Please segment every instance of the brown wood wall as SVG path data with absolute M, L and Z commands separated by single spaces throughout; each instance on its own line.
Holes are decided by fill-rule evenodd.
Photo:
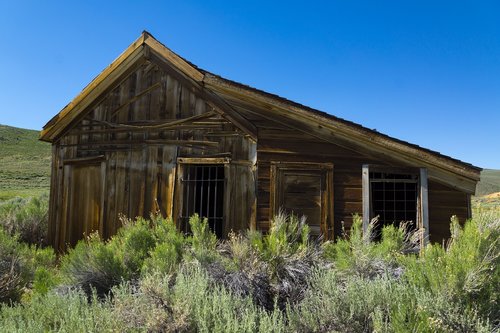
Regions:
M 429 181 L 429 200 L 429 233 L 430 239 L 434 242 L 441 243 L 450 237 L 450 222 L 451 216 L 456 215 L 461 223 L 464 223 L 470 217 L 469 206 L 469 199 L 468 195 L 462 192 L 441 184 L 434 181 Z
M 155 125 L 184 119 L 213 111 L 213 107 L 200 96 L 196 88 L 174 70 L 145 61 L 111 90 L 103 95 L 53 146 L 52 180 L 50 210 L 50 241 L 58 250 L 63 250 L 67 242 L 72 245 L 85 234 L 100 228 L 93 225 L 71 228 L 73 216 L 88 214 L 90 199 L 86 200 L 83 192 L 96 193 L 103 183 L 105 193 L 102 204 L 103 223 L 101 232 L 105 238 L 113 235 L 120 226 L 119 215 L 134 216 L 147 216 L 158 207 L 164 216 L 172 216 L 175 192 L 177 157 L 207 157 L 222 156 L 231 158 L 230 177 L 235 183 L 240 182 L 246 186 L 231 185 L 228 190 L 231 195 L 228 199 L 238 201 L 238 205 L 230 204 L 227 219 L 237 228 L 247 228 L 249 221 L 255 220 L 255 167 L 253 163 L 256 151 L 255 143 L 236 127 L 216 112 L 208 117 L 188 122 L 167 130 L 153 129 L 126 129 L 110 126 L 110 124 Z M 104 162 L 102 179 L 96 178 L 94 173 L 95 163 L 89 159 L 101 157 Z M 77 223 L 86 223 L 86 217 Z
M 382 160 L 378 161 L 337 145 L 327 143 L 299 131 L 283 128 L 278 125 L 271 129 L 272 123 L 267 122 L 268 129 L 259 129 L 259 138 L 257 147 L 258 155 L 258 184 L 257 227 L 265 231 L 269 228 L 270 204 L 270 170 L 272 161 L 294 162 L 333 163 L 333 177 L 334 217 L 329 228 L 333 228 L 334 236 L 340 236 L 342 221 L 345 226 L 348 230 L 352 223 L 352 215 L 356 213 L 362 214 L 362 199 L 361 168 L 364 163 L 372 163 L 383 164 Z
M 226 168 L 226 231 L 252 227 L 265 231 L 269 229 L 271 186 L 271 166 L 273 162 L 333 163 L 333 217 L 328 218 L 328 228 L 336 236 L 340 235 L 343 221 L 348 231 L 352 223 L 352 214 L 362 213 L 362 164 L 401 166 L 386 155 L 376 156 L 362 149 L 353 149 L 352 144 L 339 141 L 334 144 L 314 136 L 314 128 L 297 129 L 278 120 L 274 120 L 262 106 L 224 97 L 232 107 L 258 128 L 257 143 L 222 116 L 220 110 L 214 109 L 214 103 L 206 101 L 207 95 L 187 78 L 164 64 L 158 64 L 145 60 L 132 70 L 110 90 L 105 92 L 53 145 L 49 233 L 50 241 L 56 249 L 61 250 L 94 230 L 99 230 L 104 237 L 112 236 L 121 225 L 118 216 L 122 214 L 130 217 L 147 216 L 158 208 L 164 216 L 176 217 L 179 196 L 176 192 L 180 170 L 176 160 L 181 157 L 229 157 L 232 161 Z M 467 195 L 432 181 L 429 184 L 429 215 L 431 240 L 440 241 L 449 236 L 449 217 L 454 214 L 464 221 L 467 216 Z M 144 126 L 158 126 L 186 119 L 190 120 L 169 128 L 124 128 L 123 125 Z M 91 219 L 98 209 L 100 214 L 98 226 Z M 82 224 L 75 228 L 72 223 Z

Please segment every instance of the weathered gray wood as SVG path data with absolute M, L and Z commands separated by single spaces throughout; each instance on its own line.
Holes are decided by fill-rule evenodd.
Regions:
M 420 168 L 419 180 L 420 184 L 419 189 L 420 209 L 421 227 L 424 229 L 423 238 L 420 243 L 424 245 L 428 243 L 429 239 L 429 215 L 428 192 L 428 177 L 426 168 Z
M 365 164 L 362 167 L 362 196 L 363 218 L 362 216 L 363 222 L 363 229 L 365 233 L 368 229 L 370 221 L 370 206 L 371 202 L 370 193 L 369 166 Z

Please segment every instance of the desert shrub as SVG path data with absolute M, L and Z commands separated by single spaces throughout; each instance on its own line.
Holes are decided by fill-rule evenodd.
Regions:
M 274 305 L 274 296 L 270 281 L 267 263 L 260 258 L 259 253 L 252 247 L 249 234 L 254 233 L 249 231 L 245 234 L 230 233 L 228 239 L 220 243 L 217 249 L 220 255 L 220 261 L 210 265 L 206 268 L 210 278 L 223 286 L 234 294 L 243 297 L 249 296 L 253 299 L 254 304 L 269 310 L 273 309 Z
M 336 269 L 348 276 L 353 275 L 369 278 L 374 278 L 389 274 L 396 277 L 400 276 L 404 270 L 399 261 L 406 254 L 418 251 L 421 230 L 409 230 L 409 224 L 403 223 L 398 227 L 391 225 L 382 227 L 381 241 L 375 241 L 374 227 L 377 222 L 377 219 L 372 220 L 368 226 L 367 231 L 363 233 L 362 220 L 360 216 L 354 214 L 353 223 L 349 232 L 343 231 L 343 237 L 334 242 L 327 242 L 323 244 L 324 257 L 335 264 Z
M 406 270 L 404 277 L 409 283 L 429 292 L 437 297 L 441 297 L 449 302 L 458 304 L 463 310 L 467 309 L 472 312 L 477 311 L 480 317 L 487 318 L 496 325 L 500 325 L 500 266 L 500 217 L 489 215 L 485 216 L 477 216 L 462 227 L 455 218 L 452 219 L 451 228 L 452 238 L 445 248 L 437 244 L 428 244 L 421 257 L 405 257 L 404 263 Z
M 272 219 L 269 231 L 266 235 L 259 237 L 258 234 L 253 234 L 251 240 L 252 245 L 257 249 L 258 249 L 263 259 L 268 261 L 272 264 L 274 259 L 276 259 L 285 254 L 288 255 L 301 254 L 307 251 L 309 244 L 309 227 L 306 223 L 305 217 L 300 218 L 295 215 L 289 215 L 281 212 Z
M 48 195 L 44 194 L 39 197 L 29 198 L 14 198 L 0 204 L 0 225 L 11 235 L 18 234 L 20 241 L 39 246 L 43 246 L 47 245 L 48 217 Z
M 184 307 L 175 305 L 172 298 L 172 281 L 169 275 L 152 274 L 143 276 L 139 281 L 138 285 L 123 284 L 113 290 L 112 310 L 115 318 L 123 324 L 125 330 L 130 331 L 165 332 L 184 332 L 189 326 L 188 313 Z
M 382 323 L 387 323 L 390 317 L 393 305 L 404 300 L 405 288 L 393 279 L 386 277 L 369 280 L 355 275 L 346 279 L 345 276 L 339 276 L 335 270 L 317 270 L 311 280 L 311 285 L 303 301 L 295 308 L 288 307 L 288 316 L 292 331 L 305 332 L 374 332 L 374 317 L 378 318 L 377 324 Z
M 188 238 L 188 242 L 190 246 L 191 253 L 193 257 L 202 263 L 206 263 L 208 264 L 215 261 L 217 257 L 216 244 L 217 246 L 217 238 L 215 234 L 211 231 L 206 218 L 202 219 L 197 215 L 199 214 L 195 214 L 189 218 L 189 222 L 191 231 L 191 234 Z
M 150 273 L 171 274 L 175 272 L 183 258 L 186 243 L 184 235 L 180 233 L 171 219 L 165 219 L 158 215 L 152 215 L 153 232 L 156 242 L 156 247 L 150 251 L 149 256 L 145 259 L 142 272 L 145 274 Z
M 183 304 L 189 312 L 189 318 L 191 322 L 192 331 L 203 332 L 276 332 L 283 331 L 284 324 L 283 317 L 279 315 L 266 313 L 268 312 L 255 306 L 250 298 L 236 296 L 220 286 L 216 287 L 210 288 L 210 279 L 204 271 L 196 266 L 187 266 L 177 278 L 173 291 L 173 295 L 174 299 L 177 304 Z
M 288 215 L 281 213 L 273 218 L 268 234 L 262 235 L 256 232 L 249 234 L 249 240 L 253 248 L 257 251 L 260 256 L 261 260 L 265 262 L 273 291 L 277 300 L 277 305 L 283 310 L 287 302 L 292 303 L 300 302 L 307 287 L 308 278 L 314 267 L 321 264 L 319 247 L 309 241 L 309 228 L 304 217 L 300 218 L 294 215 Z
M 114 291 L 113 306 L 113 311 L 117 319 L 123 323 L 127 330 L 137 331 L 170 332 L 274 332 L 283 331 L 284 323 L 282 314 L 269 313 L 256 307 L 249 298 L 237 296 L 220 286 L 213 286 L 210 277 L 200 263 L 190 262 L 183 266 L 175 277 L 156 274 L 147 275 L 142 277 L 137 286 L 123 285 Z
M 33 287 L 33 291 L 38 294 L 43 295 L 47 294 L 50 290 L 54 289 L 60 282 L 60 277 L 57 271 L 53 269 L 41 266 L 36 269 L 34 274 Z
M 24 243 L 20 243 L 17 236 L 12 237 L 4 231 L 0 229 L 0 303 L 10 303 L 19 301 L 21 297 L 34 281 L 36 269 L 43 269 L 52 270 L 55 264 L 55 255 L 52 249 L 48 248 L 44 249 L 39 249 L 35 247 L 31 247 Z
M 94 289 L 98 296 L 102 297 L 108 294 L 114 286 L 118 285 L 127 275 L 126 267 L 116 254 L 113 248 L 102 241 L 97 234 L 93 234 L 85 240 L 80 240 L 74 248 L 69 250 L 67 254 L 61 259 L 61 271 L 63 282 L 71 287 L 80 288 L 90 297 Z
M 113 317 L 109 303 L 96 301 L 88 302 L 87 295 L 80 291 L 72 291 L 67 294 L 62 296 L 54 293 L 49 293 L 45 296 L 37 295 L 29 302 L 12 307 L 3 306 L 0 310 L 0 326 L 4 332 L 34 332 L 32 333 L 53 331 L 62 332 L 112 332 L 124 331 L 122 324 Z
M 461 302 L 456 302 L 445 294 L 436 294 L 420 289 L 418 294 L 415 298 L 417 305 L 415 309 L 415 315 L 413 319 L 414 327 L 423 332 L 451 332 L 455 333 L 482 332 L 498 332 L 498 324 L 496 330 L 487 317 L 481 316 L 479 312 L 473 307 L 465 305 Z
M 0 253 L 1 257 L 0 266 L 0 303 L 10 303 L 19 301 L 23 293 L 23 290 L 26 286 L 29 280 L 26 277 L 26 272 L 21 258 L 14 254 Z
M 134 220 L 122 218 L 122 226 L 117 233 L 110 241 L 108 245 L 123 264 L 126 270 L 127 278 L 137 278 L 140 274 L 145 259 L 149 257 L 149 253 L 156 245 L 156 241 L 152 227 L 149 221 L 139 217 Z

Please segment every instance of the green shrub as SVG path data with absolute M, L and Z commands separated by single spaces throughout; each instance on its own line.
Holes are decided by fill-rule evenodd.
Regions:
M 370 280 L 355 276 L 347 278 L 340 276 L 333 270 L 320 270 L 315 272 L 311 280 L 311 285 L 304 299 L 296 308 L 288 307 L 288 316 L 290 323 L 291 331 L 304 332 L 374 332 L 374 316 L 378 317 L 378 322 L 387 322 L 390 318 L 393 305 L 404 301 L 405 288 L 394 280 L 389 278 L 379 278 Z
M 11 235 L 18 234 L 20 241 L 39 246 L 43 246 L 47 245 L 48 220 L 48 195 L 44 194 L 39 197 L 29 198 L 14 198 L 0 204 L 0 225 Z
M 55 331 L 58 332 L 119 332 L 124 330 L 121 322 L 117 321 L 113 315 L 108 302 L 88 301 L 87 297 L 84 293 L 76 291 L 72 291 L 65 295 L 60 295 L 53 293 L 49 293 L 43 296 L 39 295 L 35 295 L 32 300 L 24 304 L 20 304 L 14 307 L 9 307 L 3 306 L 0 310 L 0 326 L 3 332 L 19 332 L 42 333 Z
M 108 294 L 114 286 L 118 285 L 124 279 L 126 279 L 126 268 L 113 249 L 102 241 L 97 234 L 92 234 L 88 239 L 79 241 L 75 247 L 69 250 L 67 254 L 61 259 L 61 270 L 63 282 L 72 287 L 81 288 L 88 296 L 92 295 L 93 290 L 97 291 L 97 296 L 102 297 Z
M 305 217 L 300 218 L 295 215 L 289 215 L 282 213 L 277 214 L 271 222 L 270 228 L 268 233 L 262 237 L 254 236 L 252 239 L 253 246 L 260 251 L 263 259 L 272 261 L 274 259 L 286 254 L 287 255 L 300 254 L 305 252 L 308 250 L 309 242 L 309 227 L 306 223 Z
M 180 233 L 171 219 L 165 219 L 158 215 L 152 216 L 153 232 L 156 241 L 156 247 L 149 252 L 149 257 L 145 259 L 143 269 L 143 274 L 152 273 L 171 274 L 176 271 L 184 255 L 185 239 L 182 233 Z
M 139 217 L 134 220 L 122 218 L 122 226 L 117 233 L 110 241 L 108 245 L 114 252 L 117 257 L 123 264 L 127 272 L 127 278 L 137 278 L 140 274 L 145 259 L 149 256 L 149 252 L 156 246 L 156 240 L 150 222 L 142 218 Z
M 429 292 L 433 295 L 445 298 L 451 303 L 458 303 L 462 308 L 478 312 L 481 317 L 489 318 L 491 322 L 496 324 L 500 323 L 500 303 L 500 216 L 477 216 L 461 227 L 456 219 L 452 219 L 451 228 L 452 239 L 446 248 L 436 244 L 429 244 L 424 250 L 421 257 L 406 257 L 404 261 L 406 272 L 404 276 L 409 283 Z
M 211 231 L 206 218 L 202 219 L 197 215 L 199 214 L 195 214 L 189 218 L 189 222 L 191 230 L 192 235 L 188 237 L 188 241 L 191 246 L 191 252 L 194 258 L 203 263 L 209 264 L 215 261 L 217 257 L 216 247 L 217 243 L 217 238 L 215 234 Z
M 236 296 L 220 286 L 213 286 L 210 279 L 205 270 L 199 263 L 192 262 L 185 264 L 175 277 L 156 274 L 143 276 L 136 287 L 126 284 L 114 289 L 112 302 L 113 306 L 112 310 L 116 320 L 122 322 L 126 330 L 156 332 L 285 332 L 284 317 L 278 312 L 269 313 L 256 307 L 249 298 Z
M 348 276 L 353 275 L 369 278 L 373 278 L 380 277 L 387 274 L 397 277 L 401 275 L 403 270 L 399 261 L 404 258 L 404 254 L 415 252 L 418 250 L 422 230 L 408 230 L 408 224 L 402 223 L 398 228 L 392 225 L 388 225 L 383 227 L 380 241 L 374 241 L 375 236 L 374 231 L 377 220 L 373 219 L 364 233 L 361 216 L 353 215 L 353 223 L 349 233 L 343 230 L 343 237 L 334 242 L 327 242 L 323 244 L 323 254 L 325 258 L 335 264 L 335 268 L 340 272 Z
M 45 295 L 51 290 L 55 288 L 61 282 L 58 272 L 53 269 L 41 266 L 42 267 L 37 268 L 34 275 L 33 287 L 33 291 L 41 295 Z
M 281 213 L 273 218 L 269 231 L 266 235 L 260 236 L 256 233 L 250 233 L 249 240 L 253 247 L 258 253 L 262 261 L 265 262 L 267 269 L 273 292 L 277 300 L 277 305 L 283 310 L 287 302 L 292 303 L 297 303 L 301 300 L 306 289 L 309 276 L 315 266 L 322 264 L 320 257 L 320 249 L 309 241 L 309 229 L 305 217 L 299 218 L 294 215 L 288 215 Z
M 184 308 L 189 312 L 190 330 L 200 332 L 284 332 L 284 321 L 281 315 L 273 313 L 269 313 L 264 310 L 260 309 L 253 304 L 250 298 L 236 296 L 221 287 L 210 288 L 210 281 L 205 272 L 196 266 L 187 266 L 176 279 L 172 297 L 175 303 L 180 308 Z
M 40 268 L 46 267 L 48 270 L 53 268 L 55 260 L 55 255 L 52 249 L 38 249 L 19 242 L 17 236 L 13 237 L 7 234 L 4 230 L 0 229 L 0 303 L 10 303 L 19 301 L 23 295 L 31 285 L 35 276 L 35 271 Z
M 362 234 L 360 221 L 355 221 L 351 234 L 335 244 L 328 243 L 323 246 L 324 252 L 309 240 L 307 229 L 299 226 L 305 222 L 293 217 L 278 217 L 267 236 L 253 230 L 243 234 L 231 234 L 228 240 L 217 242 L 205 222 L 193 217 L 194 233 L 188 240 L 178 231 L 172 221 L 154 215 L 150 222 L 142 219 L 131 222 L 107 244 L 94 235 L 82 242 L 61 259 L 60 274 L 54 267 L 54 254 L 50 250 L 30 247 L 0 230 L 0 262 L 7 268 L 0 272 L 0 295 L 4 303 L 0 310 L 0 325 L 3 331 L 35 332 L 58 331 L 207 332 L 489 332 L 500 328 L 498 305 L 500 280 L 499 261 L 500 220 L 497 216 L 477 216 L 462 227 L 454 220 L 452 224 L 452 239 L 447 246 L 429 245 L 419 254 L 403 255 L 414 249 L 414 243 L 403 228 L 387 227 L 383 229 L 381 242 L 370 242 L 370 233 Z

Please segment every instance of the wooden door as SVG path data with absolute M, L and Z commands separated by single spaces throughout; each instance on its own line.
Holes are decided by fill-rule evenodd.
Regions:
M 321 235 L 326 238 L 329 238 L 333 225 L 333 165 L 325 163 L 272 163 L 271 179 L 272 183 L 271 204 L 271 212 L 276 215 L 280 209 L 288 213 L 306 217 L 312 236 L 317 237 Z
M 104 163 L 96 163 L 94 164 L 73 164 L 65 165 L 64 174 L 64 184 L 65 188 L 64 205 L 65 211 L 63 220 L 64 228 L 63 232 L 65 243 L 73 246 L 81 239 L 98 230 L 102 237 L 107 236 L 103 234 L 104 184 Z

